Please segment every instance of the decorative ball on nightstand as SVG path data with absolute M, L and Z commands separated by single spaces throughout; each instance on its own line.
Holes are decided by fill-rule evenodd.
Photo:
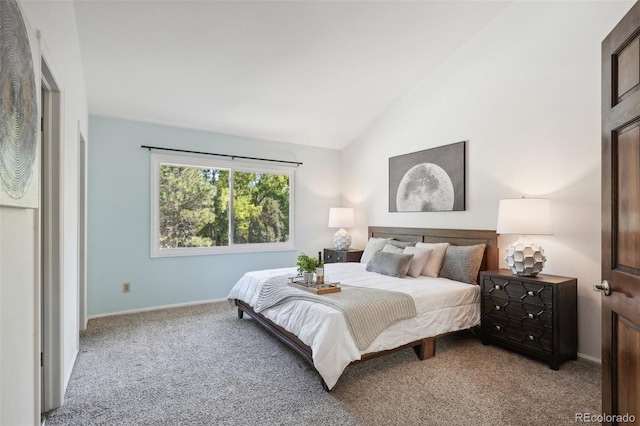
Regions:
M 521 276 L 534 276 L 541 272 L 546 261 L 546 257 L 544 254 L 544 249 L 539 245 L 531 242 L 527 239 L 523 237 L 511 245 L 506 250 L 506 255 L 505 260 L 508 266 L 514 275 Z
M 333 237 L 333 241 L 334 247 L 338 250 L 346 250 L 350 247 L 352 240 L 351 235 L 345 230 L 342 228 L 336 232 Z

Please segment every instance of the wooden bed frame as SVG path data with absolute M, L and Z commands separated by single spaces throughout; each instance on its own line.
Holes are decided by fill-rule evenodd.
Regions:
M 466 230 L 386 227 L 373 226 L 368 228 L 368 238 L 393 238 L 403 241 L 415 241 L 432 243 L 437 242 L 448 242 L 454 245 L 467 245 L 486 244 L 485 252 L 480 269 L 481 271 L 486 270 L 498 269 L 498 258 L 497 235 L 495 231 L 481 230 Z M 252 309 L 248 304 L 236 299 L 234 302 L 238 309 L 238 317 L 242 318 L 245 312 L 272 333 L 279 339 L 299 354 L 313 367 L 312 350 L 296 336 Z M 363 354 L 360 360 L 351 362 L 350 365 L 366 361 L 381 356 L 408 348 L 413 347 L 420 360 L 428 359 L 435 355 L 436 346 L 435 341 L 439 336 L 434 336 L 411 342 L 393 349 L 371 353 Z M 323 389 L 329 390 L 323 379 L 321 378 Z

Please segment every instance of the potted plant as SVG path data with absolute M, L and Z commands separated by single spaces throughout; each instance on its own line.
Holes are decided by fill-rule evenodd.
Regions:
M 313 282 L 313 275 L 315 271 L 318 266 L 318 261 L 315 257 L 311 257 L 301 252 L 297 259 L 297 268 L 298 274 L 303 276 L 304 283 L 308 285 Z

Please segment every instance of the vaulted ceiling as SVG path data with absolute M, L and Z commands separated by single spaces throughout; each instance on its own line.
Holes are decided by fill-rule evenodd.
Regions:
M 135 1 L 75 0 L 75 8 L 90 114 L 153 122 L 249 137 L 341 149 L 365 131 L 400 98 L 423 80 L 450 55 L 507 6 L 508 2 L 476 1 L 345 1 Z

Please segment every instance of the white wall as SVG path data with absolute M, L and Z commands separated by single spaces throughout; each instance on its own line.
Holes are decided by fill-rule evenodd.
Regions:
M 2 378 L 0 385 L 0 424 L 15 425 L 37 424 L 39 420 L 39 409 L 37 405 L 38 383 L 35 366 L 39 364 L 36 353 L 39 329 L 36 319 L 37 281 L 36 271 L 37 223 L 38 211 L 6 208 L 0 208 L 0 295 L 1 335 L 0 370 Z M 28 1 L 19 3 L 31 35 L 40 30 L 60 81 L 64 87 L 64 138 L 63 142 L 64 160 L 63 178 L 64 232 L 63 236 L 64 278 L 63 286 L 64 298 L 64 377 L 68 381 L 78 348 L 77 251 L 78 135 L 79 127 L 87 137 L 88 120 L 85 88 L 75 21 L 75 12 L 71 1 Z M 39 50 L 39 46 L 32 44 L 31 49 Z
M 37 210 L 0 207 L 0 378 L 0 425 L 21 425 L 34 424 L 36 412 L 34 401 L 37 383 L 35 354 L 37 349 L 36 326 L 35 321 L 36 315 L 34 303 L 36 296 L 35 251 Z
M 600 43 L 634 2 L 514 2 L 413 90 L 391 108 L 376 124 L 343 151 L 343 203 L 358 208 L 360 218 L 355 245 L 364 246 L 367 225 L 481 229 L 496 229 L 498 199 L 525 196 L 549 197 L 552 201 L 554 235 L 532 238 L 544 247 L 548 258 L 544 273 L 578 277 L 579 353 L 600 359 L 600 295 L 590 289 L 600 278 Z M 435 213 L 388 213 L 388 158 L 394 156 L 457 142 L 468 140 L 467 209 L 463 212 Z M 503 250 L 516 236 L 501 236 L 499 241 L 503 258 Z
M 89 312 L 91 316 L 202 301 L 225 299 L 231 288 L 244 273 L 251 270 L 295 266 L 297 251 L 224 254 L 178 257 L 150 258 L 150 153 L 143 145 L 302 162 L 297 171 L 295 242 L 297 250 L 313 255 L 325 247 L 330 247 L 333 231 L 327 227 L 329 208 L 340 205 L 340 151 L 329 149 L 290 144 L 111 118 L 92 116 L 90 120 L 91 148 L 89 152 L 88 267 L 88 292 Z M 122 293 L 123 282 L 131 282 L 131 293 Z

